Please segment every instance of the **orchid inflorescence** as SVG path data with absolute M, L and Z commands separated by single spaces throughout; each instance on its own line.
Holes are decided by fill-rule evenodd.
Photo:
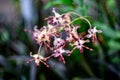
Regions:
M 58 59 L 64 63 L 65 63 L 65 61 L 63 55 L 65 52 L 69 57 L 72 54 L 75 49 L 78 49 L 82 54 L 84 51 L 84 49 L 87 49 L 91 51 L 94 49 L 88 47 L 83 44 L 85 44 L 90 42 L 90 39 L 92 39 L 92 42 L 96 42 L 97 40 L 96 33 L 100 33 L 102 32 L 101 30 L 97 30 L 96 27 L 92 28 L 91 25 L 91 23 L 85 18 L 80 16 L 79 14 L 72 12 L 65 13 L 60 15 L 60 14 L 55 11 L 55 9 L 54 7 L 52 11 L 54 14 L 54 16 L 50 16 L 47 18 L 44 19 L 47 21 L 47 26 L 44 26 L 40 29 L 38 29 L 36 25 L 34 28 L 34 31 L 27 30 L 25 31 L 29 31 L 32 32 L 33 36 L 33 38 L 37 43 L 40 46 L 37 54 L 33 54 L 32 56 L 32 52 L 30 52 L 30 56 L 33 57 L 33 58 L 26 62 L 30 62 L 34 60 L 37 66 L 39 66 L 40 62 L 44 64 L 48 67 L 50 66 L 45 62 L 52 57 L 58 58 Z M 73 24 L 74 22 L 75 21 L 79 19 L 82 19 L 86 21 L 89 25 L 89 28 L 87 34 L 85 36 L 79 35 L 78 31 L 77 33 L 78 28 L 80 28 L 80 26 L 77 26 Z M 40 50 L 42 45 L 44 45 L 47 52 L 48 50 L 48 49 L 52 52 L 51 55 L 45 58 L 41 55 L 40 54 Z M 66 44 L 70 44 L 68 45 L 72 46 L 72 50 L 69 50 L 65 48 Z M 72 15 L 74 15 L 78 16 L 77 18 L 73 19 Z M 61 38 L 64 36 L 65 36 L 65 38 Z M 64 31 L 64 35 L 63 33 Z M 83 37 L 80 37 L 81 36 Z M 52 44 L 54 45 L 51 45 Z

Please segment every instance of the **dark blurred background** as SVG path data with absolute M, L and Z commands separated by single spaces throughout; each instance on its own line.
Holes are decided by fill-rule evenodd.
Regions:
M 120 0 L 0 0 L 0 80 L 120 80 L 120 26 Z M 39 28 L 46 24 L 46 23 L 43 18 L 49 17 L 47 16 L 53 15 L 51 11 L 54 6 L 59 13 L 63 13 L 71 11 L 75 12 L 81 15 L 86 17 L 92 24 L 92 25 L 97 27 L 97 29 L 101 29 L 103 32 L 102 34 L 98 34 L 98 41 L 97 45 L 91 44 L 87 45 L 95 50 L 91 52 L 92 51 L 85 50 L 83 54 L 80 54 L 78 50 L 75 50 L 71 56 L 69 57 L 65 56 L 66 63 L 65 65 L 55 59 L 51 59 L 47 62 L 50 66 L 50 68 L 45 68 L 47 67 L 42 64 L 37 67 L 34 63 L 34 62 L 27 64 L 26 61 L 30 59 L 29 52 L 31 51 L 34 53 L 36 53 L 38 49 L 38 46 L 32 38 L 32 34 L 27 32 L 24 32 L 24 28 L 25 29 L 33 30 L 34 25 L 38 25 Z M 87 23 L 80 22 L 82 23 L 80 25 L 84 27 L 82 28 L 87 28 L 88 25 L 84 25 Z M 44 49 L 41 51 L 45 52 Z

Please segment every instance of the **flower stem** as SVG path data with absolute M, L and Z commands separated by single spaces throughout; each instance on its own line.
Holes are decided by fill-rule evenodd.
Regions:
M 42 43 L 40 43 L 40 47 L 39 47 L 37 55 L 38 53 L 39 55 L 42 45 Z
M 69 12 L 70 14 L 74 14 L 80 17 L 78 18 L 77 18 L 71 21 L 70 24 L 71 24 L 76 21 L 80 19 L 82 19 L 86 21 L 89 25 L 90 29 L 91 27 L 92 29 L 90 21 L 87 19 L 78 14 L 74 12 Z

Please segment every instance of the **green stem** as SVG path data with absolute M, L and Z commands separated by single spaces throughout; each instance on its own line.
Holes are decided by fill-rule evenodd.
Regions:
M 76 21 L 80 19 L 82 19 L 86 21 L 89 25 L 90 29 L 91 27 L 92 29 L 90 21 L 87 19 L 78 14 L 74 12 L 69 12 L 62 15 L 69 14 L 73 14 L 77 16 L 79 16 L 79 18 L 77 18 L 70 22 L 70 24 L 71 24 Z
M 69 25 L 80 19 L 81 18 L 77 18 L 73 20 L 69 23 Z
M 90 29 L 91 27 L 92 29 L 91 24 L 89 21 L 90 20 L 85 19 L 87 18 L 80 17 L 78 18 L 77 18 L 71 21 L 69 24 L 71 24 L 80 19 L 82 19 L 86 21 L 89 25 Z

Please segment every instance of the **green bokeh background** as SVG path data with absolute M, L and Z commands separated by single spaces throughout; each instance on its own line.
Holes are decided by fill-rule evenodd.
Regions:
M 0 0 L 0 80 L 120 80 L 120 26 L 120 8 L 119 3 L 120 5 L 120 0 L 5 0 Z M 24 31 L 25 28 L 32 30 L 35 25 L 38 25 L 38 28 L 40 28 L 44 25 L 46 25 L 46 21 L 43 19 L 49 16 L 53 15 L 51 11 L 53 9 L 51 8 L 56 8 L 57 12 L 61 13 L 60 14 L 68 12 L 75 12 L 88 19 L 91 23 L 94 28 L 95 25 L 98 29 L 102 30 L 102 33 L 97 35 L 99 41 L 96 46 L 95 44 L 91 43 L 87 45 L 95 50 L 91 51 L 85 50 L 82 54 L 76 49 L 70 57 L 66 56 L 65 55 L 66 64 L 64 64 L 53 58 L 48 61 L 48 63 L 52 67 L 48 68 L 47 68 L 42 64 L 37 67 L 32 61 L 29 65 L 25 62 L 30 59 L 29 52 L 31 51 L 36 54 L 38 47 L 39 47 L 31 37 L 32 34 L 25 32 Z M 79 32 L 88 29 L 89 24 L 82 20 L 78 20 L 80 21 L 74 24 L 78 24 L 82 27 L 77 31 Z M 27 10 L 23 11 L 22 12 L 22 7 Z M 21 5 L 26 1 L 26 5 Z M 27 12 L 28 10 L 28 15 L 23 15 Z M 26 6 L 31 6 L 27 9 Z M 27 5 L 28 2 L 29 5 Z M 44 48 L 43 51 L 44 53 Z

